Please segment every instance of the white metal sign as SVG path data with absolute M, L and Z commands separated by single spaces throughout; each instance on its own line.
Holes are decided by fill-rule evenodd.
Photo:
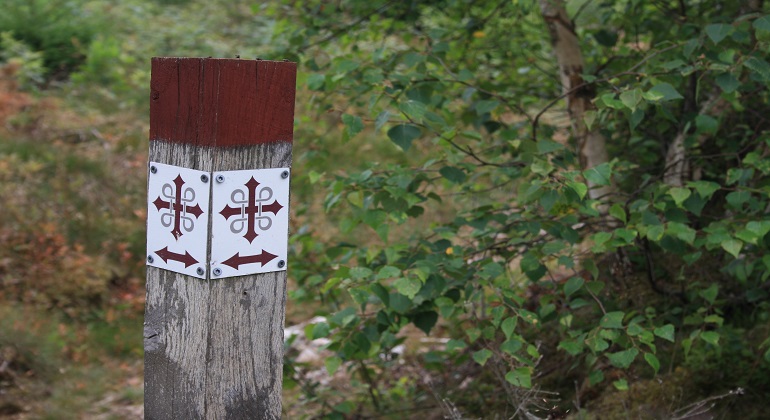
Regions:
M 289 207 L 289 168 L 272 168 L 266 169 L 218 172 L 213 172 L 212 224 L 211 279 L 286 270 L 287 262 Z
M 208 235 L 209 202 L 210 194 L 210 173 L 160 163 L 150 162 L 149 169 L 147 227 L 147 263 L 152 266 L 206 279 L 206 251 Z

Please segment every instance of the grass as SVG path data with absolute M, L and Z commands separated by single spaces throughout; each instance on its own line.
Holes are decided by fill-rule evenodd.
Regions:
M 140 317 L 124 318 L 112 323 L 97 322 L 84 326 L 52 311 L 43 311 L 28 305 L 3 303 L 0 307 L 0 316 L 4 321 L 0 326 L 0 345 L 3 361 L 8 363 L 10 379 L 0 394 L 0 405 L 15 405 L 30 417 L 57 419 L 80 418 L 95 407 L 107 395 L 114 395 L 118 405 L 140 404 L 142 400 L 141 383 L 141 364 L 137 362 L 142 355 L 141 340 L 142 323 Z

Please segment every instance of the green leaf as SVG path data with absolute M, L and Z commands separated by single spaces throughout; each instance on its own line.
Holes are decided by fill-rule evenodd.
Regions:
M 659 102 L 681 99 L 683 99 L 683 97 L 671 84 L 663 82 L 665 83 L 660 83 L 652 87 L 649 91 L 644 94 L 645 99 L 652 101 Z
M 396 278 L 400 276 L 402 272 L 399 268 L 392 266 L 385 265 L 378 272 L 376 277 L 378 280 L 390 278 Z
M 717 132 L 719 125 L 718 120 L 710 116 L 701 114 L 696 117 L 695 121 L 698 132 L 710 134 L 714 134 Z
M 347 114 L 343 114 L 341 118 L 346 127 L 347 132 L 349 137 L 351 138 L 363 130 L 364 126 L 362 121 L 360 117 Z
M 631 229 L 620 228 L 615 230 L 613 234 L 616 238 L 620 239 L 626 244 L 631 244 L 638 235 L 638 231 Z
M 637 89 L 625 91 L 620 94 L 620 99 L 625 106 L 633 111 L 636 109 L 643 99 L 641 90 Z
M 766 15 L 755 20 L 752 24 L 753 28 L 758 31 L 769 32 L 770 32 L 770 15 Z
M 613 381 L 613 385 L 617 390 L 622 391 L 627 391 L 629 388 L 628 384 L 626 379 L 618 379 L 620 380 Z
M 576 292 L 584 285 L 585 281 L 582 277 L 571 277 L 564 285 L 564 294 L 568 297 Z
M 475 342 L 481 335 L 481 331 L 477 328 L 470 328 L 465 330 L 465 331 L 468 336 L 471 343 Z
M 695 181 L 693 182 L 688 182 L 687 186 L 694 188 L 701 197 L 707 200 L 711 198 L 711 197 L 716 191 L 720 189 L 720 185 L 714 182 L 708 181 Z
M 725 199 L 731 206 L 737 209 L 741 209 L 744 203 L 746 203 L 751 197 L 751 193 L 747 191 L 742 190 L 740 191 L 734 191 L 728 194 Z
M 389 111 L 385 110 L 378 114 L 375 121 L 375 129 L 378 130 L 385 124 L 389 121 L 390 113 Z
M 329 336 L 330 328 L 328 324 L 324 322 L 319 322 L 313 326 L 311 336 L 307 338 L 311 339 L 309 340 L 314 340 L 319 338 L 323 338 Z
M 715 301 L 718 294 L 718 290 L 719 288 L 718 284 L 714 283 L 708 288 L 700 291 L 699 295 L 705 299 L 708 303 L 713 305 Z
M 391 128 L 387 133 L 388 137 L 404 151 L 408 151 L 413 141 L 421 136 L 421 132 L 419 128 L 410 124 L 400 124 Z
M 523 342 L 516 338 L 507 340 L 501 344 L 500 349 L 506 353 L 511 355 L 515 355 L 523 346 Z
M 739 258 L 738 257 L 743 246 L 743 242 L 737 239 L 729 239 L 721 242 L 721 247 L 735 258 Z
M 565 184 L 576 192 L 581 199 L 585 198 L 586 194 L 587 194 L 588 188 L 585 183 L 569 181 Z
M 650 353 L 645 353 L 644 356 L 645 361 L 652 367 L 655 373 L 656 374 L 657 374 L 660 368 L 660 362 L 656 356 L 654 354 Z
M 720 337 L 719 333 L 718 333 L 714 331 L 705 331 L 700 334 L 701 338 L 706 342 L 715 346 L 718 346 Z
M 668 225 L 667 233 L 684 241 L 691 245 L 693 244 L 696 237 L 696 231 L 688 226 L 682 223 L 674 222 L 669 222 Z
M 591 386 L 597 385 L 598 384 L 604 381 L 604 375 L 603 371 L 599 370 L 594 370 L 596 371 L 592 371 L 589 375 L 589 381 Z
M 372 271 L 372 270 L 367 267 L 362 267 L 359 266 L 350 268 L 349 273 L 352 279 L 357 280 L 369 277 L 373 272 Z
M 487 349 L 483 349 L 473 353 L 472 357 L 474 361 L 483 366 L 485 365 L 485 364 L 489 359 L 492 355 L 491 351 Z
M 582 343 L 576 340 L 568 339 L 570 340 L 564 340 L 559 343 L 558 347 L 564 350 L 573 357 L 578 355 L 582 353 L 583 349 Z
M 600 322 L 600 326 L 604 328 L 613 328 L 617 329 L 619 328 L 623 328 L 622 321 L 625 314 L 621 311 L 615 311 L 613 312 L 609 312 L 602 317 Z
M 467 345 L 463 340 L 451 339 L 447 342 L 446 347 L 446 351 L 451 351 L 449 352 L 460 349 L 458 350 L 466 349 Z
M 584 121 L 588 130 L 592 130 L 593 125 L 597 117 L 597 112 L 593 110 L 589 110 L 584 113 Z
M 655 242 L 660 241 L 663 237 L 665 231 L 664 226 L 660 225 L 654 226 L 648 226 L 646 234 L 647 238 Z
M 595 353 L 601 352 L 609 348 L 609 344 L 606 340 L 602 338 L 598 336 L 592 336 L 586 339 L 586 345 Z
M 588 169 L 583 172 L 584 177 L 591 183 L 594 185 L 609 185 L 610 183 L 611 169 L 609 164 L 606 162 Z
M 643 327 L 640 326 L 638 322 L 631 322 L 627 327 L 627 334 L 630 336 L 636 336 L 640 335 L 645 331 Z
M 335 68 L 338 73 L 346 73 L 354 70 L 358 68 L 360 64 L 355 61 L 347 59 L 342 59 L 336 63 Z
M 744 66 L 748 68 L 758 75 L 761 80 L 766 82 L 770 81 L 770 64 L 766 61 L 753 56 L 744 61 Z
M 417 122 L 421 121 L 426 111 L 426 106 L 421 102 L 412 100 L 408 100 L 399 104 L 399 109 L 405 114 L 413 120 L 417 121 Z
M 325 80 L 325 74 L 312 74 L 308 76 L 307 83 L 308 88 L 312 90 L 322 90 Z
M 414 299 L 414 298 L 420 290 L 422 286 L 421 280 L 411 277 L 401 277 L 394 282 L 393 285 L 398 292 L 406 296 L 410 299 Z
M 691 195 L 691 191 L 687 188 L 675 187 L 670 189 L 667 193 L 674 199 L 675 203 L 678 207 L 682 207 L 683 202 Z
M 726 93 L 731 93 L 737 90 L 740 85 L 740 81 L 731 73 L 723 73 L 716 76 L 715 80 L 718 86 Z
M 673 324 L 667 324 L 660 327 L 656 327 L 654 330 L 654 335 L 674 343 L 674 336 L 675 330 Z
M 546 154 L 555 151 L 563 149 L 565 147 L 560 143 L 556 142 L 549 139 L 542 139 L 537 142 L 537 149 L 539 154 Z
M 623 369 L 627 369 L 635 359 L 639 352 L 636 348 L 632 348 L 625 350 L 607 354 L 607 357 L 612 365 L 619 368 Z
M 770 231 L 770 220 L 763 220 L 761 221 L 751 221 L 746 224 L 746 229 L 755 233 L 759 239 L 763 237 Z
M 499 102 L 495 100 L 480 100 L 475 103 L 475 108 L 477 115 L 482 115 L 490 112 L 499 106 Z
M 505 319 L 501 324 L 501 328 L 506 337 L 506 339 L 510 339 L 513 334 L 515 330 L 516 324 L 517 326 L 518 317 L 514 316 L 515 317 L 510 317 Z
M 592 293 L 596 295 L 600 294 L 600 292 L 604 289 L 605 285 L 605 283 L 601 281 L 590 281 L 586 283 L 586 288 Z
M 430 311 L 418 313 L 413 319 L 413 323 L 421 330 L 427 335 L 428 335 L 437 322 L 438 318 L 438 314 L 434 311 Z
M 326 358 L 324 363 L 327 371 L 330 375 L 334 375 L 334 374 L 342 363 L 342 359 L 340 357 L 336 356 L 331 356 L 327 358 Z
M 529 368 L 525 367 L 521 367 L 507 373 L 505 379 L 510 383 L 515 386 L 528 389 L 531 388 L 531 372 Z
M 337 404 L 333 407 L 334 414 L 331 418 L 335 419 L 340 418 L 338 413 L 346 414 L 350 414 L 357 406 L 351 401 L 344 401 Z
M 609 214 L 617 219 L 622 221 L 625 224 L 627 221 L 626 213 L 623 207 L 618 203 L 617 203 L 612 206 L 611 206 L 609 210 Z
M 466 177 L 465 172 L 458 168 L 450 166 L 444 166 L 438 171 L 442 176 L 451 182 L 456 184 L 460 184 L 465 181 Z
M 733 26 L 726 24 L 711 24 L 707 25 L 705 29 L 706 33 L 715 45 L 720 43 L 725 38 L 733 31 Z

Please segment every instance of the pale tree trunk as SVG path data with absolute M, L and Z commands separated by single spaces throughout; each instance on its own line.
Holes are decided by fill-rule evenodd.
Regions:
M 666 154 L 665 167 L 663 177 L 663 181 L 668 185 L 674 187 L 682 187 L 690 180 L 698 180 L 701 176 L 699 167 L 693 166 L 688 155 L 685 143 L 687 136 L 687 132 L 683 129 L 678 133 L 669 146 Z M 703 102 L 698 112 L 701 115 L 718 116 L 729 107 L 729 103 L 720 97 L 720 91 L 714 90 L 705 102 Z M 762 7 L 762 0 L 749 0 L 740 7 L 740 15 L 759 12 Z M 702 145 L 709 137 L 706 133 L 697 135 L 695 144 Z M 695 102 L 694 96 L 691 100 Z
M 666 159 L 664 173 L 664 183 L 673 187 L 681 187 L 685 185 L 687 181 L 700 179 L 700 168 L 692 165 L 685 146 L 685 142 L 688 133 L 682 130 L 677 135 L 669 146 L 666 155 Z M 698 114 L 713 116 L 717 116 L 726 110 L 729 105 L 729 103 L 720 97 L 718 92 L 715 91 L 707 101 L 703 103 Z M 709 138 L 709 134 L 698 134 L 696 140 L 696 145 L 701 145 Z
M 577 141 L 580 161 L 583 169 L 588 169 L 609 161 L 605 137 L 596 129 L 589 129 L 584 120 L 585 112 L 596 109 L 591 101 L 594 97 L 593 89 L 589 86 L 583 86 L 585 82 L 582 76 L 584 68 L 584 61 L 580 47 L 579 40 L 575 32 L 573 24 L 567 15 L 563 0 L 539 0 L 542 15 L 548 27 L 554 52 L 558 63 L 560 75 L 570 117 L 573 134 Z M 614 185 L 595 185 L 586 179 L 589 190 L 589 198 L 594 199 L 605 198 L 616 190 Z

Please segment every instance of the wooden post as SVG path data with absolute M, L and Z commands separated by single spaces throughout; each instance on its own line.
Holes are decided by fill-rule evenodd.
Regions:
M 283 339 L 286 293 L 286 270 L 231 278 L 204 280 L 148 266 L 144 339 L 145 361 L 145 419 L 214 419 L 237 418 L 260 419 L 281 417 Z M 291 167 L 296 63 L 257 60 L 182 58 L 152 58 L 149 161 L 209 172 L 252 169 Z M 211 237 L 206 250 L 211 255 Z

